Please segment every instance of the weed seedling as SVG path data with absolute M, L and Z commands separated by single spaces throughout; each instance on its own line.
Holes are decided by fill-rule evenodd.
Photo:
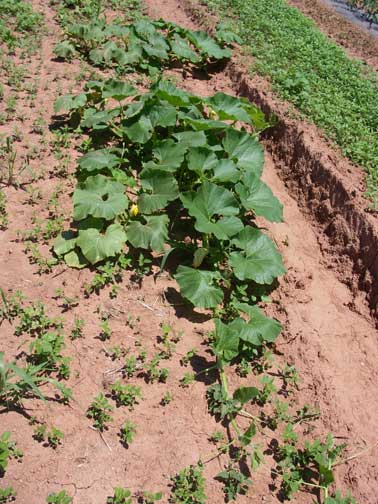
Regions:
M 114 491 L 114 495 L 110 497 L 107 498 L 107 504 L 132 504 L 132 494 L 130 490 L 125 488 L 117 487 L 116 487 L 112 490 Z
M 252 481 L 248 478 L 236 468 L 233 468 L 230 464 L 225 470 L 219 473 L 215 478 L 222 482 L 224 486 L 223 489 L 227 503 L 236 499 L 238 494 L 243 495 L 247 492 L 248 488 Z
M 180 380 L 180 386 L 183 388 L 187 388 L 195 382 L 195 374 L 190 372 L 186 372 L 182 378 Z
M 330 433 L 324 443 L 317 439 L 311 443 L 306 441 L 303 449 L 297 449 L 294 444 L 296 436 L 290 435 L 290 428 L 286 436 L 291 440 L 279 447 L 278 454 L 280 460 L 278 464 L 278 469 L 282 476 L 282 482 L 281 489 L 286 497 L 290 498 L 303 486 L 309 485 L 324 492 L 325 502 L 329 499 L 329 487 L 334 481 L 333 467 L 338 461 L 341 454 L 346 448 L 346 444 L 335 445 L 333 437 Z
M 212 433 L 209 439 L 211 439 L 209 440 L 215 444 L 219 443 L 224 441 L 224 435 L 223 433 L 219 431 L 216 431 Z
M 136 433 L 136 424 L 128 420 L 126 420 L 120 430 L 120 435 L 119 435 L 122 443 L 127 449 L 132 442 Z
M 238 403 L 233 399 L 228 396 L 225 392 L 222 386 L 218 384 L 214 384 L 208 388 L 206 393 L 208 404 L 208 408 L 210 413 L 216 416 L 218 416 L 222 419 L 226 418 L 231 419 L 240 411 L 240 407 Z
M 108 347 L 106 350 L 106 356 L 112 358 L 110 359 L 113 360 L 119 359 L 125 356 L 129 352 L 129 348 L 122 347 L 117 345 L 116 345 L 112 347 Z
M 252 368 L 251 364 L 245 359 L 243 357 L 237 365 L 236 369 L 236 373 L 241 377 L 246 377 L 252 372 Z
M 93 426 L 102 432 L 107 428 L 107 423 L 113 421 L 112 417 L 107 413 L 112 411 L 113 409 L 106 397 L 101 393 L 95 397 L 93 401 L 90 405 L 87 410 L 87 417 L 93 419 Z
M 61 444 L 64 438 L 64 434 L 58 429 L 53 426 L 50 431 L 50 432 L 47 433 L 47 441 L 49 445 L 50 446 L 55 449 L 57 448 L 59 444 Z
M 99 339 L 102 341 L 105 341 L 110 339 L 112 334 L 111 328 L 110 328 L 108 319 L 107 318 L 103 320 L 102 320 L 100 324 L 100 328 L 101 330 L 99 335 Z
M 133 410 L 135 406 L 139 401 L 137 400 L 142 398 L 141 391 L 140 387 L 129 384 L 121 384 L 120 381 L 116 381 L 115 383 L 111 385 L 111 391 L 112 397 L 116 402 L 117 406 L 124 406 L 128 407 L 129 411 Z
M 162 406 L 166 406 L 173 400 L 173 396 L 172 395 L 168 390 L 164 395 L 160 402 L 160 403 Z
M 84 319 L 74 317 L 74 326 L 72 330 L 71 331 L 70 338 L 71 340 L 75 340 L 83 337 L 83 329 L 85 325 L 85 323 Z
M 16 498 L 16 492 L 13 487 L 10 486 L 5 488 L 0 488 L 0 504 L 5 504 L 14 501 Z
M 40 335 L 49 329 L 61 330 L 63 327 L 62 321 L 57 318 L 51 318 L 45 314 L 45 307 L 42 303 L 37 301 L 21 309 L 19 313 L 20 320 L 18 325 L 15 330 L 15 335 L 19 336 L 20 335 L 26 333 L 32 336 L 36 336 Z
M 156 354 L 154 358 L 151 361 L 151 362 L 145 365 L 145 375 L 147 382 L 153 383 L 157 381 L 165 383 L 169 375 L 168 369 L 164 368 L 158 368 L 161 357 L 159 354 Z
M 58 493 L 52 493 L 47 497 L 46 502 L 48 504 L 71 504 L 72 502 L 72 498 L 67 494 L 65 490 L 62 490 Z
M 0 230 L 4 231 L 5 230 L 7 229 L 9 223 L 8 216 L 6 208 L 7 200 L 5 195 L 3 191 L 1 189 L 0 191 Z
M 49 446 L 55 449 L 61 444 L 64 438 L 64 434 L 60 430 L 53 426 L 49 432 L 46 427 L 46 426 L 42 424 L 35 427 L 33 436 L 38 442 L 45 443 Z
M 180 359 L 180 363 L 181 365 L 186 367 L 190 362 L 196 354 L 197 351 L 196 348 L 194 348 L 190 350 Z
M 292 365 L 286 364 L 282 370 L 280 374 L 284 383 L 284 387 L 287 392 L 289 392 L 291 388 L 294 389 L 298 390 L 298 385 L 300 381 L 299 374 L 297 370 L 294 365 Z
M 68 379 L 70 372 L 69 361 L 70 363 L 70 357 L 66 357 L 61 354 L 61 352 L 65 347 L 63 335 L 53 332 L 48 332 L 37 337 L 30 345 L 30 350 L 32 353 L 29 357 L 29 361 L 36 365 L 42 365 L 45 371 L 50 373 L 56 370 L 61 378 Z
M 42 424 L 41 425 L 37 425 L 34 429 L 33 437 L 36 441 L 41 442 L 41 443 L 45 441 L 46 437 L 47 429 L 46 425 Z
M 38 387 L 39 382 L 41 381 L 40 372 L 42 369 L 41 367 L 27 368 L 21 368 L 14 364 L 5 361 L 3 352 L 0 352 L 0 404 L 7 406 L 9 404 L 20 404 L 21 399 L 31 393 L 43 400 L 44 398 Z
M 78 306 L 79 302 L 79 298 L 77 297 L 70 297 L 65 294 L 63 289 L 62 288 L 58 288 L 55 290 L 55 294 L 54 299 L 62 301 L 62 305 L 61 305 L 64 311 L 68 311 L 77 306 Z
M 256 402 L 261 405 L 263 405 L 267 403 L 270 399 L 273 393 L 277 392 L 277 388 L 274 384 L 274 379 L 270 377 L 265 375 L 260 378 L 260 382 L 262 383 L 263 387 L 259 392 L 259 394 L 256 399 Z
M 178 474 L 171 478 L 172 484 L 171 496 L 169 501 L 173 504 L 205 504 L 207 499 L 205 493 L 205 480 L 203 476 L 203 466 L 199 464 L 196 466 L 190 466 L 181 470 Z
M 137 369 L 137 360 L 135 356 L 131 355 L 131 356 L 126 358 L 124 366 L 123 371 L 126 377 L 130 378 L 133 377 Z
M 23 457 L 23 453 L 17 447 L 16 443 L 10 440 L 11 433 L 7 431 L 0 436 L 0 477 L 4 474 L 6 469 L 8 465 L 8 461 L 12 458 L 19 459 Z
M 161 492 L 154 493 L 148 492 L 144 492 L 141 498 L 142 498 L 141 503 L 144 504 L 153 504 L 156 502 L 161 500 L 163 496 L 163 493 Z

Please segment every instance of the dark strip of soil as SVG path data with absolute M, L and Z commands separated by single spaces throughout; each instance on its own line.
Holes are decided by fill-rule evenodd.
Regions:
M 374 23 L 372 24 L 365 19 L 364 12 L 358 9 L 352 10 L 348 7 L 345 1 L 341 0 L 323 0 L 326 4 L 335 9 L 336 12 L 340 14 L 349 21 L 362 28 L 369 31 L 370 34 L 378 38 L 378 25 Z

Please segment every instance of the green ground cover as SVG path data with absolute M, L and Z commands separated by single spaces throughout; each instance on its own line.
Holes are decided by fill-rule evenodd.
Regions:
M 203 0 L 207 5 L 221 15 L 229 18 L 241 37 L 246 49 L 255 58 L 252 70 L 270 78 L 274 89 L 281 97 L 290 101 L 309 119 L 324 130 L 328 138 L 334 141 L 351 161 L 364 167 L 367 173 L 367 194 L 373 201 L 374 207 L 378 206 L 378 83 L 375 73 L 360 61 L 349 58 L 341 48 L 331 41 L 307 18 L 298 10 L 289 6 L 285 0 Z

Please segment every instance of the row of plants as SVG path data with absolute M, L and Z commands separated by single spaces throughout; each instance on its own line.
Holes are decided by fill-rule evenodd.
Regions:
M 378 0 L 346 0 L 347 4 L 351 10 L 357 10 L 362 11 L 363 16 L 370 24 L 370 28 L 374 24 L 378 23 Z
M 208 411 L 227 426 L 229 438 L 225 443 L 220 435 L 215 456 L 228 455 L 229 461 L 216 478 L 223 482 L 226 502 L 246 493 L 251 482 L 242 467 L 248 466 L 250 472 L 256 471 L 264 459 L 259 443 L 265 430 L 283 430 L 283 441 L 274 451 L 276 477 L 281 478 L 281 492 L 288 499 L 303 487 L 308 486 L 322 493 L 322 501 L 326 504 L 355 502 L 351 497 L 341 497 L 339 492 L 329 493 L 334 480 L 333 467 L 346 446 L 335 444 L 331 435 L 324 441 L 307 442 L 302 449 L 294 426 L 309 414 L 305 409 L 293 416 L 289 411 L 289 405 L 278 400 L 273 411 L 264 410 L 278 391 L 271 376 L 265 373 L 265 359 L 280 332 L 280 324 L 263 313 L 257 304 L 266 300 L 278 277 L 285 273 L 281 257 L 274 243 L 256 223 L 256 216 L 275 222 L 282 222 L 282 206 L 261 178 L 264 160 L 263 150 L 258 140 L 258 134 L 269 126 L 262 113 L 248 101 L 220 93 L 204 98 L 190 94 L 161 79 L 145 93 L 140 93 L 124 81 L 89 81 L 82 94 L 59 97 L 55 105 L 56 113 L 66 112 L 66 120 L 73 128 L 86 134 L 85 153 L 78 161 L 78 185 L 73 194 L 74 218 L 71 228 L 56 239 L 54 250 L 70 266 L 78 268 L 123 260 L 126 255 L 132 259 L 141 255 L 169 270 L 177 281 L 181 296 L 195 308 L 211 309 L 215 329 L 208 336 L 208 348 L 215 360 L 200 373 L 215 372 L 219 380 L 207 389 Z M 231 392 L 228 377 L 232 368 L 247 368 L 249 362 L 258 370 L 260 386 L 242 386 Z M 202 479 L 203 461 L 191 469 L 196 475 L 189 493 L 170 502 L 205 503 L 206 499 Z M 102 405 L 106 423 L 109 419 L 108 406 L 104 401 Z M 284 372 L 288 381 L 295 380 L 291 369 Z
M 117 22 L 107 23 L 106 18 L 102 17 L 85 23 L 68 25 L 65 29 L 66 39 L 57 45 L 54 50 L 56 56 L 69 60 L 78 55 L 82 56 L 93 65 L 103 68 L 111 67 L 116 69 L 119 74 L 128 71 L 147 72 L 152 75 L 160 72 L 165 67 L 170 67 L 175 64 L 193 64 L 198 67 L 207 66 L 211 63 L 230 58 L 231 52 L 228 46 L 239 40 L 236 35 L 219 27 L 214 40 L 206 32 L 188 30 L 177 25 L 163 20 L 153 21 L 142 19 L 126 25 L 121 19 Z
M 283 98 L 294 104 L 304 116 L 321 128 L 329 139 L 341 148 L 342 153 L 354 163 L 366 168 L 366 193 L 376 208 L 378 200 L 378 174 L 377 170 L 378 152 L 378 107 L 376 98 L 378 91 L 377 79 L 373 71 L 359 60 L 350 58 L 341 47 L 334 43 L 317 28 L 314 22 L 284 0 L 206 0 L 202 2 L 218 15 L 228 21 L 242 39 L 244 52 L 253 56 L 250 71 L 269 77 L 274 90 Z

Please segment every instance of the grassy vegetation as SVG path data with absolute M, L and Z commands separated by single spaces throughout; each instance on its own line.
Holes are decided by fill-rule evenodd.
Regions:
M 10 50 L 16 47 L 29 48 L 33 41 L 39 37 L 43 21 L 43 16 L 39 13 L 34 11 L 30 3 L 19 0 L 0 0 L 0 41 L 6 44 Z
M 322 34 L 315 24 L 296 9 L 289 6 L 285 0 L 203 0 L 209 7 L 231 18 L 248 51 L 255 59 L 253 70 L 270 77 L 274 88 L 280 96 L 294 103 L 306 117 L 324 130 L 327 136 L 339 146 L 345 156 L 355 163 L 363 166 L 367 171 L 367 193 L 377 207 L 378 203 L 378 87 L 377 78 L 359 61 L 350 59 L 343 50 Z

